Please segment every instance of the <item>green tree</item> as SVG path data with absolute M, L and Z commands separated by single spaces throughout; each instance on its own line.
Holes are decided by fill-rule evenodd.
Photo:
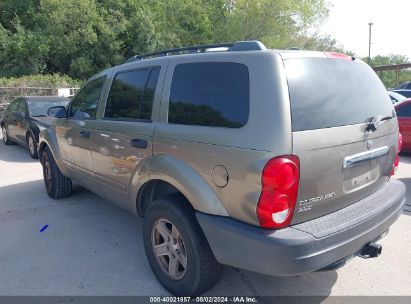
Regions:
M 248 39 L 260 39 L 270 47 L 284 47 L 292 40 L 304 34 L 306 29 L 320 23 L 326 16 L 328 11 L 324 0 L 142 0 L 0 0 L 0 76 L 58 73 L 81 79 L 87 78 L 98 71 L 123 62 L 130 56 L 167 48 L 199 44 L 225 42 Z
M 348 55 L 355 56 L 355 53 L 351 51 L 345 49 L 343 45 L 339 44 L 337 40 L 329 35 L 323 35 L 325 36 L 317 35 L 310 35 L 312 36 L 304 35 L 299 35 L 294 39 L 290 40 L 286 45 L 286 47 L 297 47 L 305 50 L 328 51 L 344 53 Z
M 391 65 L 399 64 L 410 63 L 408 56 L 391 54 L 386 56 L 381 56 L 379 55 L 372 58 L 370 64 L 373 67 Z M 377 73 L 384 84 L 387 88 L 391 88 L 397 86 L 396 79 L 396 71 L 383 71 Z M 406 69 L 399 72 L 399 83 L 407 81 L 411 81 L 411 69 Z M 367 62 L 368 58 L 365 58 L 363 60 Z
M 246 40 L 255 39 L 263 41 L 267 46 L 277 48 L 285 45 L 294 37 L 311 27 L 322 22 L 328 16 L 328 10 L 324 0 L 256 0 L 252 1 L 244 0 L 232 0 L 227 7 L 227 21 L 223 31 L 229 40 L 233 41 L 238 40 Z
M 45 61 L 46 56 L 49 50 L 45 37 L 39 33 L 27 30 L 18 23 L 14 27 L 15 32 L 13 33 L 0 25 L 0 64 L 2 67 L 0 70 L 0 77 L 5 76 L 14 76 L 34 74 L 42 73 L 46 70 Z

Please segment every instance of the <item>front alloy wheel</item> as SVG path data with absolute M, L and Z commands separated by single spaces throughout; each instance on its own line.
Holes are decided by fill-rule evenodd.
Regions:
M 27 143 L 30 155 L 33 159 L 37 159 L 38 158 L 37 145 L 37 144 L 32 134 L 28 134 L 27 139 Z
M 46 188 L 47 192 L 50 193 L 52 188 L 52 176 L 50 162 L 47 153 L 43 153 L 42 156 L 42 160 L 41 162 L 43 166 L 43 175 Z
M 184 276 L 187 266 L 187 254 L 181 234 L 175 225 L 167 219 L 159 219 L 153 226 L 151 237 L 153 251 L 160 266 L 163 271 L 174 280 L 179 280 Z
M 64 198 L 70 196 L 72 188 L 72 184 L 71 179 L 63 175 L 60 171 L 49 148 L 50 147 L 45 147 L 41 154 L 41 162 L 43 169 L 43 175 L 46 188 L 48 194 L 51 198 L 55 199 L 59 199 Z
M 7 128 L 4 125 L 1 127 L 2 131 L 3 142 L 7 145 L 11 145 L 12 143 L 8 136 Z

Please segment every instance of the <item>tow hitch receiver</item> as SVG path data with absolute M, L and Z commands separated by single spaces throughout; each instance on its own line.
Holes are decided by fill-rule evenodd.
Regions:
M 377 257 L 381 254 L 382 250 L 382 246 L 376 243 L 369 243 L 365 245 L 359 255 L 360 257 L 365 258 L 373 258 Z

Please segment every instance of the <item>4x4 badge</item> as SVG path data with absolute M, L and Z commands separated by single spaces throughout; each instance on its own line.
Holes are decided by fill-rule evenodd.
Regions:
M 374 144 L 372 140 L 367 140 L 367 148 L 368 150 L 372 148 L 373 144 Z

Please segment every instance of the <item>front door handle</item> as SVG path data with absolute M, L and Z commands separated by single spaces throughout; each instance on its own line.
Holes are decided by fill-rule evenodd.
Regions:
M 80 131 L 80 137 L 87 138 L 91 137 L 90 136 L 90 132 L 88 131 Z
M 148 143 L 147 140 L 143 139 L 132 139 L 130 142 L 132 146 L 138 148 L 143 149 L 147 148 Z

